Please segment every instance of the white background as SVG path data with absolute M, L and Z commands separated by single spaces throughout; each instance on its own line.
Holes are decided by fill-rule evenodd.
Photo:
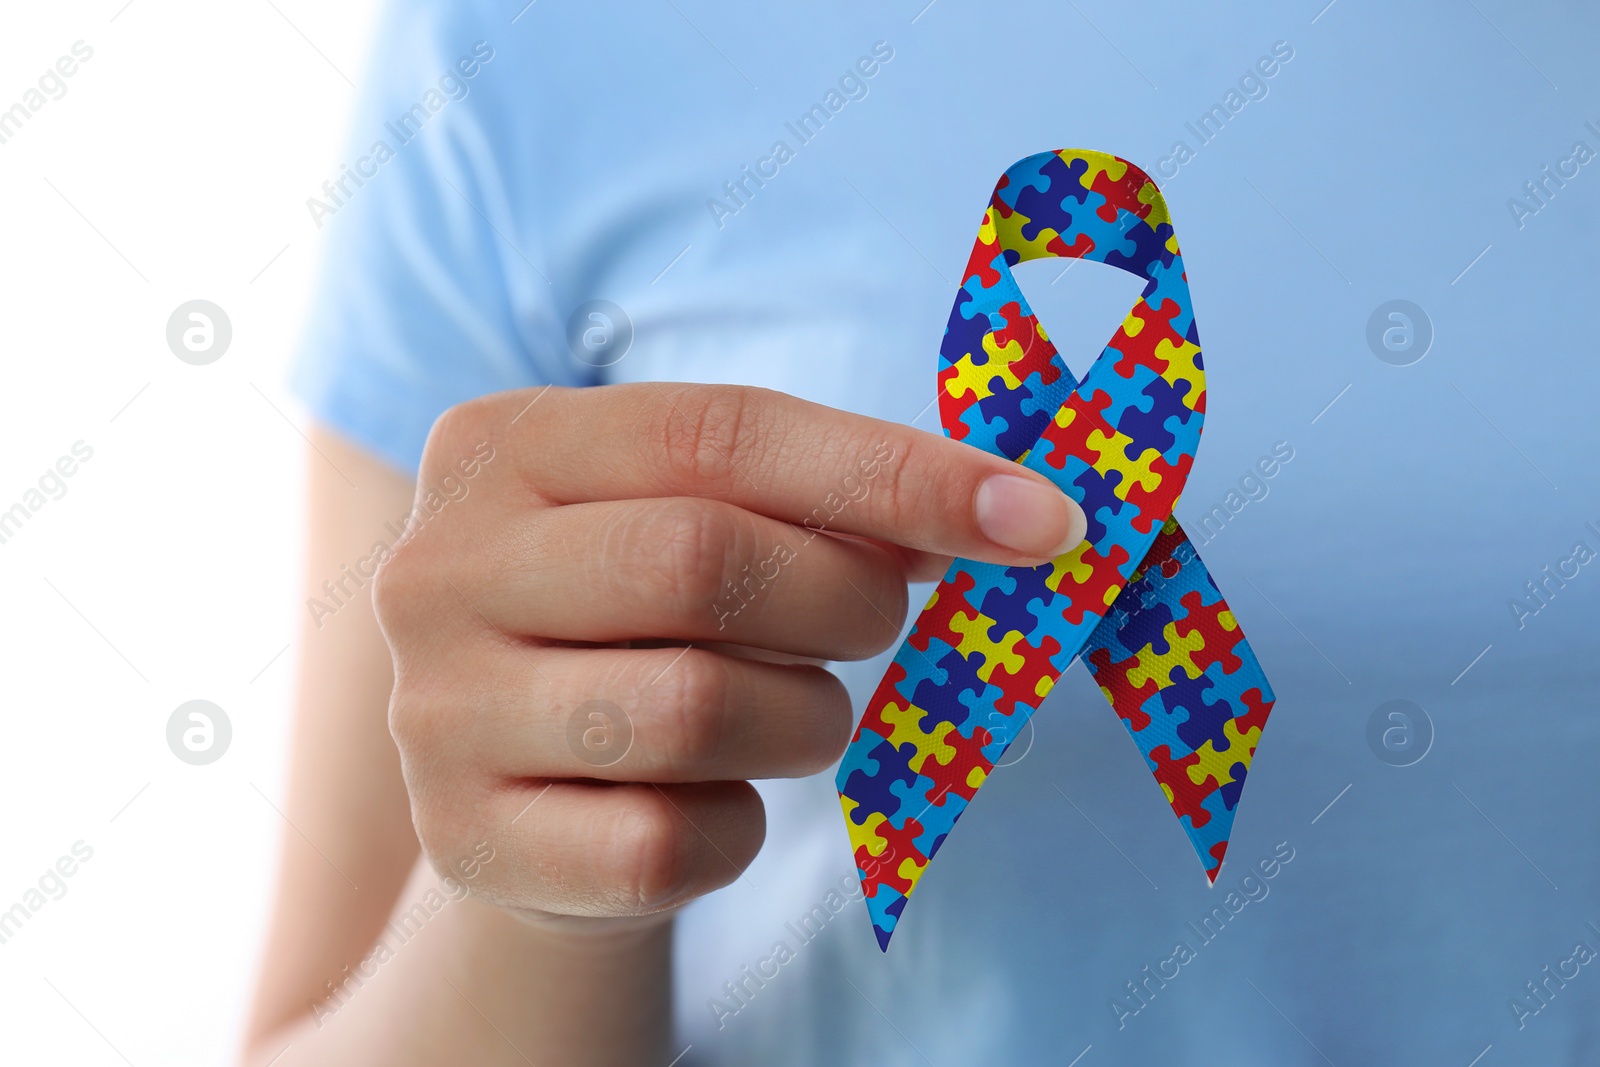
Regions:
M 9 5 L 0 39 L 0 111 L 12 106 L 80 39 L 94 54 L 0 151 L 0 196 L 5 204 L 0 275 L 4 372 L 0 512 L 14 505 L 80 439 L 94 454 L 0 551 L 0 627 L 5 693 L 0 741 L 0 912 L 12 906 L 80 839 L 94 854 L 0 951 L 0 1063 L 221 1064 L 233 1057 L 263 936 L 284 780 L 306 418 L 284 391 L 285 368 L 315 276 L 320 242 L 304 203 L 335 170 L 364 61 L 375 4 L 268 0 L 217 3 L 109 0 L 97 3 Z M 177 705 L 198 697 L 218 703 L 232 720 L 233 740 L 224 758 L 209 766 L 186 766 L 166 748 L 165 723 Z M 232 318 L 232 347 L 208 367 L 181 363 L 165 345 L 166 319 L 181 302 L 211 299 Z

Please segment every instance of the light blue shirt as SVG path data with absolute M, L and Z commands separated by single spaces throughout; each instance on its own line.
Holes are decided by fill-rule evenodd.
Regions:
M 668 379 L 756 384 L 939 432 L 932 401 L 939 339 L 990 188 L 1013 160 L 1054 147 L 1093 147 L 1135 160 L 1163 184 L 1186 255 L 1209 376 L 1207 431 L 1179 510 L 1280 694 L 1256 755 L 1221 878 L 1212 890 L 1135 748 L 1080 666 L 1069 671 L 922 880 L 887 956 L 878 953 L 862 904 L 830 775 L 764 785 L 768 842 L 745 878 L 687 909 L 679 923 L 676 990 L 685 1064 L 1460 1064 L 1546 1063 L 1600 1063 L 1600 962 L 1600 863 L 1596 658 L 1600 616 L 1600 480 L 1596 460 L 1595 258 L 1600 139 L 1595 13 L 1468 5 L 1189 8 L 938 3 L 733 5 L 704 0 L 430 4 L 400 0 L 387 10 L 341 179 L 307 208 L 329 237 L 329 255 L 295 384 L 318 418 L 409 471 L 438 412 L 480 393 L 532 385 Z M 1044 261 L 1017 270 L 1042 319 L 1080 374 L 1134 300 L 1137 281 L 1100 266 Z M 567 318 L 591 299 L 622 307 L 635 334 L 622 360 L 599 369 L 573 356 Z M 885 664 L 841 665 L 859 710 Z M 627 1006 L 596 1002 L 596 1024 Z M 1424 309 L 1376 315 L 1392 299 Z

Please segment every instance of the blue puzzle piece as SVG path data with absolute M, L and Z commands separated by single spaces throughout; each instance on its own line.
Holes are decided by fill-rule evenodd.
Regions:
M 870 757 L 880 765 L 877 774 L 869 775 L 860 770 L 853 771 L 846 780 L 842 792 L 858 801 L 856 825 L 864 825 L 866 818 L 875 812 L 895 812 L 898 808 L 898 795 L 891 789 L 894 782 L 913 783 L 918 775 L 910 769 L 910 761 L 916 752 L 916 746 L 908 742 L 896 747 L 884 738 L 871 749 Z
M 974 312 L 972 295 L 964 290 L 958 294 L 957 302 L 947 323 L 945 334 L 941 342 L 940 354 L 948 364 L 953 365 L 969 354 L 974 363 L 981 363 L 988 360 L 982 342 L 991 327 L 986 315 Z
M 1215 751 L 1224 752 L 1230 746 L 1223 729 L 1224 724 L 1236 716 L 1234 706 L 1214 692 L 1214 681 L 1204 674 L 1191 679 L 1182 666 L 1174 666 L 1169 673 L 1170 684 L 1157 693 L 1166 712 L 1175 717 L 1181 710 L 1186 719 L 1177 726 L 1177 735 L 1191 751 L 1200 749 L 1208 740 Z
M 1116 495 L 1115 489 L 1123 479 L 1122 471 L 1115 470 L 1103 472 L 1085 466 L 1082 472 L 1071 482 L 1080 492 L 1072 494 L 1078 501 L 1088 521 L 1086 539 L 1094 544 L 1100 544 L 1108 535 L 1108 520 L 1100 515 L 1103 508 L 1113 516 L 1118 515 L 1126 503 Z
M 1234 763 L 1231 767 L 1229 773 L 1233 781 L 1222 785 L 1219 791 L 1223 805 L 1230 811 L 1235 809 L 1248 774 L 1248 768 L 1242 763 Z
M 958 728 L 967 721 L 969 709 L 959 696 L 964 692 L 981 693 L 988 683 L 978 677 L 977 670 L 985 663 L 981 653 L 976 652 L 964 657 L 954 649 L 938 661 L 938 666 L 947 673 L 946 681 L 941 685 L 926 681 L 917 686 L 911 702 L 928 713 L 922 724 L 923 732 L 932 733 L 939 722 L 949 722 Z
M 1175 621 L 1171 605 L 1158 597 L 1144 597 L 1144 593 L 1148 591 L 1148 581 L 1142 580 L 1127 587 L 1135 595 L 1126 602 L 1119 598 L 1117 605 L 1124 609 L 1114 634 L 1116 642 L 1124 651 L 1114 653 L 1114 658 L 1123 659 L 1148 646 L 1155 655 L 1167 655 L 1171 649 L 1164 632 L 1165 627 Z
M 1002 418 L 991 421 L 986 418 L 980 405 L 975 404 L 965 408 L 958 420 L 969 429 L 963 441 L 967 444 L 993 453 L 999 453 L 998 438 L 1008 430 L 1007 422 Z
M 1186 379 L 1176 386 L 1156 374 L 1149 367 L 1139 366 L 1136 371 L 1150 376 L 1139 394 L 1140 403 L 1130 405 L 1121 412 L 1114 424 L 1119 431 L 1132 439 L 1123 449 L 1130 462 L 1139 460 L 1134 449 L 1153 448 L 1162 453 L 1169 463 L 1175 461 L 1182 452 L 1175 432 L 1186 428 L 1196 414 L 1183 403 L 1191 387 Z
M 1029 608 L 1030 602 L 1037 598 L 1047 602 L 1056 596 L 1046 583 L 1053 568 L 1049 563 L 1036 567 L 1017 566 L 1007 569 L 1012 581 L 1010 590 L 995 590 L 985 597 L 980 607 L 983 614 L 994 620 L 988 634 L 989 640 L 998 644 L 1012 631 L 1031 634 L 1039 623 Z
M 1150 276 L 1158 268 L 1166 268 L 1172 261 L 1175 255 L 1165 247 L 1173 234 L 1173 228 L 1165 222 L 1153 228 L 1146 224 L 1130 226 L 1123 231 L 1121 245 L 1104 256 L 1104 262 L 1139 275 Z M 1128 244 L 1133 246 L 1132 251 L 1126 251 Z

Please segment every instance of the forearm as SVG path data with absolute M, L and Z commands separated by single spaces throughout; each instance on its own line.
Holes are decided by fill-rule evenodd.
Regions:
M 530 924 L 470 897 L 451 902 L 433 872 L 420 863 L 394 920 L 368 952 L 294 1023 L 261 1037 L 247 1050 L 246 1063 L 255 1067 L 380 1064 L 389 1067 L 459 1063 L 497 1064 L 627 1065 L 668 1063 L 671 1034 L 671 922 L 578 923 L 557 927 Z M 424 922 L 402 921 L 405 912 L 434 888 L 448 901 Z

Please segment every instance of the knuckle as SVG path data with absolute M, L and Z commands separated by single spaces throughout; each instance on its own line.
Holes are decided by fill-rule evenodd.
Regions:
M 373 576 L 370 593 L 375 616 L 382 634 L 396 657 L 397 669 L 402 654 L 410 650 L 414 637 L 436 631 L 440 620 L 440 595 L 448 590 L 443 566 L 449 562 L 428 537 L 417 537 L 414 525 L 408 525 L 404 532 L 384 554 Z
M 387 718 L 389 731 L 407 766 L 408 777 L 429 772 L 434 764 L 440 761 L 455 732 L 452 716 L 442 712 L 437 704 L 418 691 L 402 678 L 397 680 L 390 699 Z
M 688 881 L 688 854 L 678 815 L 665 796 L 656 791 L 640 791 L 631 803 L 625 807 L 616 822 L 612 844 L 619 893 L 633 906 L 641 910 L 649 909 L 678 892 Z
M 440 858 L 457 854 L 472 835 L 472 828 L 478 821 L 461 798 L 461 788 L 429 788 L 414 781 L 414 768 L 408 767 L 408 787 L 410 795 L 413 828 L 423 852 L 436 865 Z
M 663 748 L 673 766 L 688 769 L 709 765 L 721 751 L 725 737 L 731 680 L 727 665 L 715 654 L 690 651 L 658 678 L 658 683 L 667 690 L 663 697 Z
M 682 618 L 690 618 L 692 613 L 710 611 L 728 577 L 738 538 L 727 512 L 706 502 L 685 498 L 675 498 L 660 502 L 629 523 L 623 537 L 629 543 L 621 549 L 640 562 L 643 592 Z
M 738 477 L 734 455 L 740 448 L 751 411 L 750 390 L 738 387 L 710 386 L 690 389 L 679 393 L 666 408 L 660 432 L 660 451 L 669 475 L 676 484 L 697 487 L 720 487 Z
M 925 494 L 930 490 L 929 480 L 916 477 L 915 472 L 926 465 L 923 461 L 923 447 L 908 440 L 896 443 L 890 456 L 879 463 L 871 494 L 879 519 L 893 529 L 902 529 L 920 513 Z
M 372 595 L 375 613 L 385 635 L 391 638 L 401 627 L 411 608 L 420 595 L 415 563 L 415 549 L 409 538 L 402 537 L 388 552 L 373 578 Z
M 391 695 L 387 715 L 388 729 L 399 750 L 404 754 L 413 750 L 422 733 L 422 718 L 421 709 L 407 687 L 397 680 Z
M 514 393 L 500 393 L 477 397 L 449 408 L 437 418 L 430 429 L 419 466 L 417 480 L 420 503 L 424 495 L 453 502 L 466 497 L 465 482 L 496 457 L 497 445 L 504 446 L 512 405 L 520 398 Z
M 418 482 L 425 483 L 430 475 L 441 467 L 453 464 L 463 450 L 468 451 L 482 438 L 482 430 L 486 423 L 491 402 L 489 398 L 476 398 L 446 409 L 432 424 L 425 444 Z

